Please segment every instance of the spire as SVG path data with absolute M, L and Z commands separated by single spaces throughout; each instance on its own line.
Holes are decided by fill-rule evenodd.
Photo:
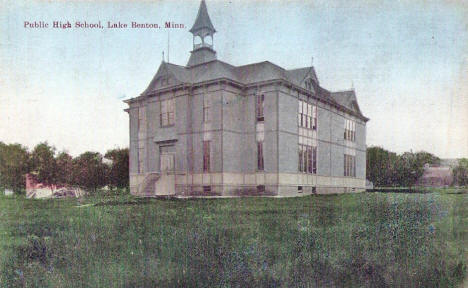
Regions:
M 198 11 L 197 17 L 193 26 L 189 31 L 193 34 L 197 34 L 198 31 L 203 29 L 210 30 L 208 31 L 212 33 L 213 35 L 216 31 L 212 23 L 208 13 L 206 4 L 204 0 L 202 0 Z
M 189 61 L 187 65 L 191 66 L 211 61 L 216 59 L 216 53 L 214 49 L 213 40 L 213 36 L 216 31 L 214 27 L 208 14 L 206 3 L 202 0 L 198 12 L 197 17 L 193 26 L 190 31 L 193 35 L 193 51 L 191 51 L 191 55 Z

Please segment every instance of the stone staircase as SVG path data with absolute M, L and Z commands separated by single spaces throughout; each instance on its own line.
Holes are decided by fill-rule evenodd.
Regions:
M 143 181 L 138 187 L 138 195 L 145 196 L 155 196 L 155 183 L 159 180 L 160 176 L 160 173 L 156 172 L 152 172 L 145 176 L 145 177 Z

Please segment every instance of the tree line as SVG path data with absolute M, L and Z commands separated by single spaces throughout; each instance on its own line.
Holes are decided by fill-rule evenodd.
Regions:
M 386 150 L 380 147 L 370 147 L 367 149 L 366 166 L 366 178 L 373 182 L 374 186 L 381 187 L 395 186 L 404 187 L 411 187 L 415 185 L 417 180 L 424 174 L 424 164 L 440 164 L 441 159 L 430 153 L 422 151 L 420 152 L 406 152 L 399 154 Z M 452 185 L 466 186 L 468 182 L 468 159 L 461 159 L 456 167 L 453 168 L 454 181 Z
M 103 156 L 98 152 L 86 152 L 76 157 L 73 157 L 65 151 L 57 152 L 56 148 L 50 145 L 46 142 L 39 143 L 30 152 L 25 146 L 18 144 L 6 144 L 0 141 L 0 188 L 5 188 L 10 189 L 18 193 L 24 192 L 25 184 L 25 175 L 30 174 L 36 181 L 46 184 L 78 186 L 89 191 L 96 191 L 96 189 L 106 186 L 110 188 L 126 188 L 129 184 L 129 165 L 128 148 L 120 148 L 108 150 Z
M 106 186 L 113 188 L 126 188 L 129 184 L 129 153 L 128 148 L 109 149 L 103 156 L 97 152 L 86 152 L 74 158 L 66 152 L 57 152 L 56 148 L 45 142 L 39 143 L 30 152 L 26 147 L 19 144 L 6 144 L 0 141 L 0 188 L 7 188 L 19 193 L 25 189 L 25 175 L 29 173 L 39 182 L 47 184 L 79 186 L 89 191 L 94 191 L 99 188 Z M 399 154 L 386 150 L 380 147 L 369 147 L 367 151 L 366 178 L 373 182 L 374 186 L 382 187 L 389 186 L 412 187 L 423 174 L 425 164 L 440 164 L 440 159 L 429 152 L 407 152 Z M 461 159 L 453 169 L 454 185 L 464 186 L 468 185 L 468 159 Z

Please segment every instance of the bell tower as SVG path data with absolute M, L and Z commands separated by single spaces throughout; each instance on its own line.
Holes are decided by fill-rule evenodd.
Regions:
M 193 26 L 189 31 L 193 34 L 193 49 L 189 60 L 187 66 L 192 66 L 203 63 L 218 59 L 216 56 L 216 52 L 214 49 L 213 36 L 216 31 L 212 23 L 208 13 L 206 4 L 204 0 L 202 0 L 198 12 L 197 17 Z

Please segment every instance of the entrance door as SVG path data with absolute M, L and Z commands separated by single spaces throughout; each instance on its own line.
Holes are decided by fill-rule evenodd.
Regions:
M 156 195 L 171 195 L 175 194 L 175 148 L 173 144 L 169 146 L 160 146 L 160 169 L 161 173 L 160 178 L 156 183 Z
M 161 173 L 167 174 L 167 172 L 171 172 L 174 171 L 174 153 L 163 153 L 160 156 Z
M 167 145 L 165 146 L 160 146 L 160 171 L 163 173 L 172 172 L 174 171 L 174 167 L 175 149 L 174 145 Z

